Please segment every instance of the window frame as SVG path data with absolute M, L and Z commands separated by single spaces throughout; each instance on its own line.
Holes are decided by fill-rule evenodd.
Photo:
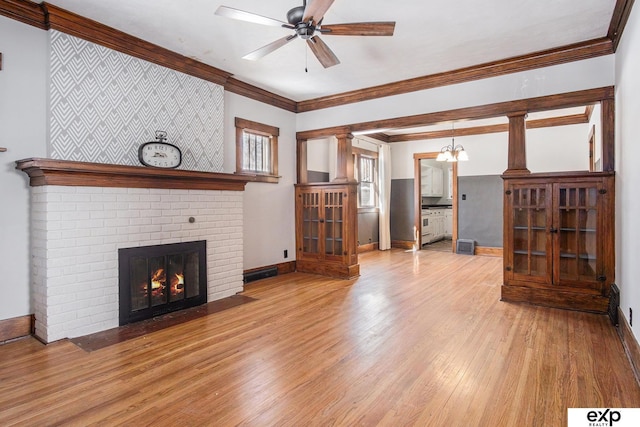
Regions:
M 352 152 L 354 163 L 354 177 L 358 183 L 357 197 L 358 213 L 371 212 L 379 212 L 379 185 L 378 162 L 378 152 L 367 150 L 357 147 L 352 147 Z M 361 203 L 361 175 L 360 168 L 361 164 L 360 162 L 362 157 L 373 159 L 373 174 L 374 206 L 362 206 Z
M 272 126 L 249 120 L 238 117 L 235 117 L 236 137 L 236 174 L 243 175 L 250 175 L 255 177 L 255 181 L 261 182 L 276 183 L 279 181 L 278 168 L 278 146 L 279 128 Z M 243 168 L 243 141 L 245 132 L 261 136 L 269 137 L 270 145 L 270 163 L 271 169 L 269 173 L 262 172 Z

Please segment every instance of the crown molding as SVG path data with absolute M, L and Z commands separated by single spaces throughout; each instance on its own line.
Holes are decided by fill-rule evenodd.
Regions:
M 38 28 L 45 30 L 47 29 L 45 16 L 45 12 L 41 4 L 38 4 L 30 1 L 22 0 L 0 0 L 0 15 L 13 19 Z
M 63 32 L 146 61 L 191 75 L 223 86 L 232 74 L 197 61 L 125 33 L 121 31 L 47 3 L 43 3 L 49 28 Z
M 297 112 L 297 103 L 294 101 L 279 95 L 272 93 L 260 88 L 241 81 L 233 77 L 229 77 L 226 82 L 225 86 L 225 90 L 240 95 L 292 112 Z

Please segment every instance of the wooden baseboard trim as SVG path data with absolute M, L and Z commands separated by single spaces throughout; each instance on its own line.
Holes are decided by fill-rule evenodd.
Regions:
M 490 247 L 476 246 L 475 249 L 475 255 L 489 256 L 496 257 L 503 257 L 503 248 L 499 247 Z
M 640 346 L 633 333 L 620 307 L 618 307 L 618 321 L 619 325 L 617 329 L 620 338 L 625 352 L 629 360 L 633 373 L 638 384 L 640 384 Z
M 4 320 L 0 320 L 0 343 L 10 340 L 30 335 L 33 333 L 34 317 L 32 314 Z
M 391 245 L 392 249 L 393 248 L 407 249 L 410 250 L 414 248 L 415 242 L 413 241 L 408 241 L 392 240 Z
M 281 263 L 249 269 L 243 271 L 243 275 L 257 271 L 263 270 L 276 267 L 279 276 L 280 275 L 295 272 L 296 270 L 296 261 L 291 261 L 287 262 Z
M 371 243 L 358 246 L 357 251 L 358 253 L 362 253 L 374 251 L 379 249 L 379 243 L 377 242 L 373 242 L 375 243 Z

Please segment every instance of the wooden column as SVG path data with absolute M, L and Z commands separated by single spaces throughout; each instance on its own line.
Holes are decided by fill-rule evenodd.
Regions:
M 350 132 L 346 134 L 335 135 L 338 141 L 336 167 L 336 176 L 333 182 L 354 182 L 354 170 L 352 150 L 352 142 L 353 136 Z
M 297 162 L 296 168 L 297 172 L 297 184 L 304 184 L 308 183 L 308 177 L 307 154 L 307 139 L 297 139 L 297 152 L 296 156 Z
M 602 144 L 602 151 L 601 155 L 602 171 L 610 172 L 615 170 L 615 103 L 614 99 L 605 99 L 601 101 Z
M 516 112 L 508 115 L 509 121 L 509 134 L 508 157 L 508 167 L 503 174 L 508 175 L 513 175 L 530 174 L 530 172 L 526 166 L 526 126 L 525 121 L 527 113 L 525 112 Z

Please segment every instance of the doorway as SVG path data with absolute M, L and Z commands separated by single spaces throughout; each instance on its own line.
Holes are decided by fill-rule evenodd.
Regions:
M 416 249 L 455 251 L 455 244 L 458 232 L 458 205 L 457 201 L 458 185 L 457 181 L 458 171 L 457 162 L 442 162 L 435 160 L 439 153 L 435 152 L 414 153 L 414 196 L 415 228 L 416 232 L 415 241 Z

